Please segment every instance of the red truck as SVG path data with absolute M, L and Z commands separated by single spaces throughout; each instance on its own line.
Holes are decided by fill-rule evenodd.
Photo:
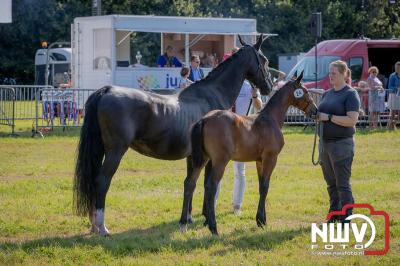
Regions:
M 286 77 L 291 78 L 295 73 L 299 73 L 304 69 L 304 76 L 303 81 L 307 88 L 311 88 L 326 89 L 330 88 L 328 73 L 329 73 L 329 64 L 338 59 L 346 61 L 352 72 L 352 82 L 354 86 L 361 80 L 366 80 L 368 77 L 368 68 L 375 65 L 379 70 L 387 79 L 394 70 L 394 64 L 400 60 L 400 40 L 381 40 L 359 39 L 342 39 L 340 40 L 330 40 L 321 42 L 317 45 L 318 75 L 317 83 L 315 83 L 315 47 L 312 48 L 294 67 Z

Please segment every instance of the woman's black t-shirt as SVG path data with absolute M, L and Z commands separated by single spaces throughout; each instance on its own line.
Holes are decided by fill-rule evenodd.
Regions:
M 340 116 L 346 116 L 348 111 L 354 111 L 358 112 L 360 108 L 360 100 L 357 91 L 352 88 L 346 85 L 342 90 L 336 91 L 334 89 L 330 89 L 323 94 L 318 109 L 319 111 L 324 113 L 329 114 Z M 322 138 L 326 141 L 330 141 L 342 139 L 352 137 L 355 132 L 355 127 L 346 127 L 338 125 L 330 121 L 324 121 L 323 124 L 323 134 Z

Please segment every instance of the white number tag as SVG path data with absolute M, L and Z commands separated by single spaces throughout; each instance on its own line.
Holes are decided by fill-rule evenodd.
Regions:
M 302 89 L 298 88 L 300 89 L 296 89 L 294 92 L 294 94 L 295 98 L 299 99 L 299 98 L 303 97 L 304 93 Z

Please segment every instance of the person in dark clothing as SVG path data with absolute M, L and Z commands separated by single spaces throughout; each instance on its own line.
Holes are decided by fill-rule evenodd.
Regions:
M 355 132 L 355 126 L 358 120 L 360 105 L 360 100 L 357 91 L 349 86 L 346 82 L 348 70 L 347 64 L 339 60 L 330 64 L 329 69 L 329 74 L 330 82 L 333 88 L 330 89 L 323 94 L 319 107 L 319 120 L 322 121 L 322 132 L 320 132 L 321 142 L 321 165 L 330 200 L 330 205 L 329 212 L 341 210 L 344 205 L 354 203 L 350 182 L 351 170 L 354 153 L 354 141 L 353 136 Z M 348 209 L 344 217 L 332 217 L 329 222 L 339 221 L 344 222 L 346 217 L 352 214 L 352 209 Z
M 192 57 L 191 55 L 190 72 L 189 79 L 194 82 L 195 82 L 204 78 L 204 73 L 202 69 L 200 67 L 200 60 L 199 56 L 195 55 L 193 55 Z
M 168 45 L 164 54 L 159 56 L 157 60 L 157 66 L 160 67 L 182 67 L 182 63 L 176 58 L 174 54 L 174 50 L 172 46 Z

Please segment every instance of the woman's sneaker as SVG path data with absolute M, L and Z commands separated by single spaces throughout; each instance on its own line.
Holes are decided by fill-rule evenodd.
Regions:
M 233 213 L 236 215 L 241 215 L 241 207 L 237 205 L 234 205 L 233 208 Z

